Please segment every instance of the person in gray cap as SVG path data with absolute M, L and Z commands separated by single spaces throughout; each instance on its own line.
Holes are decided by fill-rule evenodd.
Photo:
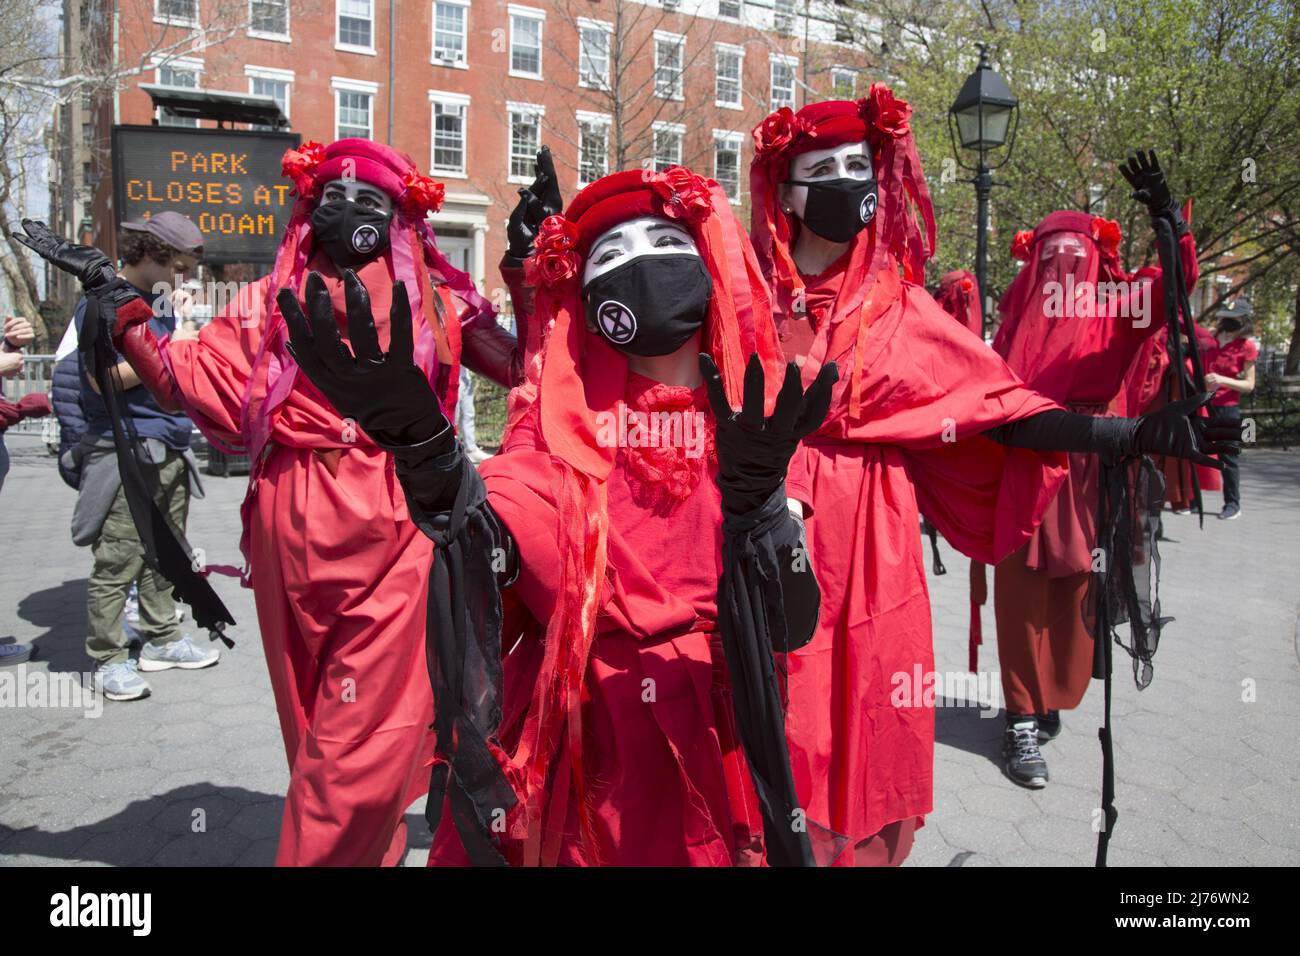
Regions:
M 121 485 L 109 412 L 78 352 L 86 431 L 71 456 L 80 474 L 79 495 L 73 518 L 73 543 L 93 548 L 94 566 L 88 582 L 88 633 L 86 648 L 103 680 L 103 694 L 110 700 L 136 700 L 150 695 L 150 687 L 138 671 L 205 668 L 218 662 L 218 650 L 198 647 L 182 630 L 169 583 L 144 563 L 144 550 Z M 153 332 L 178 338 L 196 337 L 198 333 L 177 327 L 169 295 L 195 273 L 203 251 L 204 235 L 188 217 L 166 210 L 151 217 L 122 224 L 117 245 L 122 265 L 119 274 L 153 305 Z M 132 367 L 119 355 L 116 370 L 121 382 L 126 413 L 142 446 L 141 457 L 155 466 L 162 505 L 178 528 L 184 530 L 191 493 L 202 496 L 198 465 L 190 449 L 191 423 L 187 416 L 164 411 L 143 386 Z M 144 642 L 137 660 L 132 659 L 121 617 L 132 583 L 137 585 L 139 620 L 136 630 Z M 83 297 L 73 320 L 80 331 L 86 305 Z

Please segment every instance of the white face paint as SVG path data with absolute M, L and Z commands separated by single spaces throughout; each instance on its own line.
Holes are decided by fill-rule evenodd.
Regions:
M 335 179 L 327 183 L 322 190 L 321 202 L 325 203 L 346 200 L 354 202 L 363 207 L 386 214 L 391 214 L 393 207 L 392 199 L 387 193 L 372 184 L 358 180 Z
M 695 241 L 684 227 L 665 217 L 646 216 L 624 222 L 602 233 L 591 246 L 584 268 L 582 280 L 584 286 L 595 278 L 625 263 L 646 255 L 690 254 L 700 256 Z
M 812 150 L 796 156 L 791 162 L 788 179 L 812 182 L 839 179 L 869 180 L 875 177 L 870 153 L 864 142 L 856 142 L 819 150 Z M 793 215 L 801 221 L 804 217 L 808 191 L 806 186 L 781 184 L 782 207 L 788 207 Z
M 1085 258 L 1086 250 L 1082 241 L 1076 237 L 1068 234 L 1058 234 L 1047 237 L 1043 242 L 1040 257 L 1040 262 L 1059 255 L 1069 255 L 1079 258 Z

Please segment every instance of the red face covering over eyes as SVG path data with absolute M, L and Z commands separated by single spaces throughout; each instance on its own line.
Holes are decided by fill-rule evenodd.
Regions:
M 602 413 L 616 413 L 629 394 L 628 358 L 587 327 L 580 289 L 586 251 L 601 233 L 637 217 L 662 216 L 681 224 L 692 236 L 714 286 L 700 344 L 717 362 L 731 403 L 740 406 L 745 362 L 756 351 L 766 368 L 769 411 L 779 384 L 782 364 L 767 292 L 752 251 L 719 186 L 675 166 L 663 173 L 621 172 L 603 178 L 577 194 L 564 214 L 544 222 L 527 265 L 535 298 L 540 347 L 528 362 L 525 382 L 511 393 L 506 453 L 491 458 L 480 467 L 500 514 L 532 561 L 517 588 L 547 630 L 521 705 L 507 673 L 507 694 L 524 710 L 511 754 L 500 754 L 520 803 L 508 822 L 510 835 L 523 846 L 523 863 L 553 863 L 561 850 L 556 839 L 543 835 L 544 821 L 564 821 L 575 807 L 588 849 L 608 843 L 595 833 L 584 788 L 582 712 L 583 685 L 599 616 L 606 626 L 628 615 L 623 631 L 634 635 L 693 631 L 693 610 L 681 621 L 675 607 L 651 607 L 639 584 L 610 557 L 610 479 L 620 448 L 600 438 Z M 547 780 L 560 749 L 570 785 Z M 718 528 L 701 529 L 686 520 L 683 535 L 689 539 L 708 530 L 710 546 Z M 537 578 L 547 580 L 546 594 L 538 594 Z M 660 720 L 681 721 L 667 709 Z M 552 602 L 555 610 L 544 614 L 536 609 Z M 518 658 L 532 653 L 526 643 Z

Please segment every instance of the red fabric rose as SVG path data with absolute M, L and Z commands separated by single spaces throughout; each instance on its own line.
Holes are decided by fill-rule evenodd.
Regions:
M 314 192 L 316 185 L 314 175 L 315 170 L 324 159 L 325 148 L 322 144 L 308 140 L 295 149 L 287 149 L 283 155 L 281 173 L 282 177 L 291 179 L 295 182 L 294 195 L 305 196 Z
M 974 288 L 974 281 L 968 277 L 964 277 L 960 283 L 960 290 L 965 294 L 969 294 L 973 292 Z
M 910 126 L 909 122 L 912 111 L 910 104 L 894 95 L 890 87 L 881 81 L 872 84 L 866 97 L 859 100 L 859 112 L 868 128 L 868 138 L 875 142 L 900 138 L 910 133 Z
M 703 178 L 681 166 L 674 166 L 655 176 L 650 181 L 652 190 L 660 197 L 663 214 L 669 218 L 694 222 L 701 221 L 709 215 L 712 205 L 708 184 Z
M 1029 261 L 1031 254 L 1031 250 L 1034 234 L 1032 230 L 1023 230 L 1016 233 L 1011 248 L 1011 255 L 1018 260 L 1025 262 Z
M 405 189 L 400 201 L 401 208 L 408 216 L 422 218 L 429 212 L 436 212 L 442 207 L 445 193 L 444 185 L 430 177 L 422 175 L 412 168 L 407 172 L 402 181 Z
M 533 286 L 553 286 L 570 281 L 579 274 L 580 258 L 576 250 L 578 235 L 577 226 L 560 215 L 553 215 L 546 218 L 542 223 L 535 241 L 533 254 L 525 261 L 526 278 Z
M 1122 237 L 1122 232 L 1117 220 L 1108 220 L 1098 216 L 1091 219 L 1091 230 L 1092 238 L 1097 241 L 1104 254 L 1112 257 L 1117 255 Z
M 781 152 L 801 137 L 816 137 L 816 131 L 806 120 L 796 115 L 790 107 L 781 107 L 763 120 L 751 133 L 757 155 L 766 158 Z

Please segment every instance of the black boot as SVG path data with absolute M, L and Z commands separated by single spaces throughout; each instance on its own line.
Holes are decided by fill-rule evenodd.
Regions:
M 1037 719 L 1032 715 L 1008 715 L 1008 723 L 1005 731 L 1002 751 L 1007 775 L 1019 785 L 1034 789 L 1040 789 L 1046 786 L 1049 778 L 1048 769 L 1039 747 Z

